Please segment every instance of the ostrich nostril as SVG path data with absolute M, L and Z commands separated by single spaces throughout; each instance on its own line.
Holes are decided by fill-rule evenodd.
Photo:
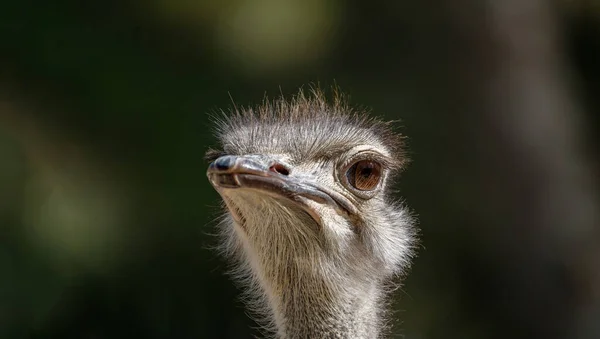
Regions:
M 269 170 L 286 176 L 289 175 L 290 171 L 283 165 L 279 163 L 275 163 L 269 167 Z

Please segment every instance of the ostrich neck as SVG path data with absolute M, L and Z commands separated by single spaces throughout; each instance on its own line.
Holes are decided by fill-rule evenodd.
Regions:
M 351 291 L 341 290 L 336 286 L 328 286 L 324 279 L 314 278 L 302 281 L 299 277 L 290 276 L 285 279 L 298 279 L 298 282 L 282 293 L 271 297 L 270 303 L 276 316 L 279 337 L 287 339 L 292 338 L 377 338 L 379 334 L 379 321 L 378 302 L 381 298 L 378 291 L 378 286 L 353 286 Z
M 381 278 L 368 274 L 373 271 L 367 268 L 368 263 L 334 263 L 334 258 L 313 247 L 300 248 L 278 242 L 283 237 L 268 237 L 253 249 L 258 249 L 254 269 L 265 295 L 276 325 L 278 337 L 283 339 L 298 338 L 378 338 L 380 331 L 383 292 Z M 281 250 L 293 247 L 294 251 Z

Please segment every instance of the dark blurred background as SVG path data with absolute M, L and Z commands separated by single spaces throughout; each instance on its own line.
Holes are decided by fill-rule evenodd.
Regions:
M 239 0 L 221 1 L 163 0 L 136 1 L 2 0 L 0 8 L 0 338 L 249 338 L 258 334 L 238 298 L 239 292 L 226 276 L 227 264 L 210 249 L 220 200 L 206 180 L 203 153 L 214 142 L 208 112 L 231 106 L 231 96 L 238 105 L 258 104 L 265 96 L 291 95 L 302 85 L 319 82 L 323 88 L 336 83 L 349 95 L 353 104 L 371 107 L 376 115 L 401 120 L 402 132 L 408 136 L 412 163 L 402 176 L 399 191 L 421 219 L 421 249 L 403 288 L 395 294 L 394 337 L 413 339 L 446 338 L 600 338 L 600 0 L 409 1 Z

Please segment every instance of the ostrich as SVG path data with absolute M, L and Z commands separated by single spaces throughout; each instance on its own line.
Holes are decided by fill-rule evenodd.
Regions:
M 407 209 L 390 195 L 390 183 L 395 173 L 407 162 L 402 151 L 402 138 L 391 131 L 390 124 L 367 116 L 365 112 L 352 110 L 341 95 L 336 95 L 331 105 L 319 89 L 305 95 L 302 90 L 290 100 L 280 99 L 264 103 L 257 108 L 235 109 L 217 120 L 217 134 L 221 148 L 208 150 L 206 157 L 211 162 L 207 171 L 208 178 L 224 202 L 226 212 L 220 225 L 223 235 L 225 252 L 235 258 L 236 275 L 249 291 L 249 306 L 265 317 L 269 333 L 278 338 L 379 338 L 386 331 L 386 298 L 396 277 L 405 272 L 413 252 L 413 221 Z

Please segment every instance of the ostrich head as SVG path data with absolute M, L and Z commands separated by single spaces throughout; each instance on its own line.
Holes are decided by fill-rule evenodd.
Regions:
M 216 128 L 221 149 L 208 151 L 207 157 L 211 162 L 207 173 L 210 181 L 225 202 L 226 214 L 221 226 L 227 253 L 234 256 L 239 274 L 259 303 L 250 303 L 267 317 L 275 336 L 282 338 L 375 338 L 381 335 L 385 317 L 383 303 L 392 278 L 404 272 L 410 260 L 413 235 L 411 218 L 404 206 L 391 196 L 390 183 L 396 173 L 405 164 L 400 136 L 392 132 L 389 124 L 366 116 L 364 112 L 354 111 L 338 96 L 330 106 L 320 91 L 314 91 L 308 96 L 301 92 L 290 101 L 280 99 L 253 109 L 236 109 L 219 120 Z

